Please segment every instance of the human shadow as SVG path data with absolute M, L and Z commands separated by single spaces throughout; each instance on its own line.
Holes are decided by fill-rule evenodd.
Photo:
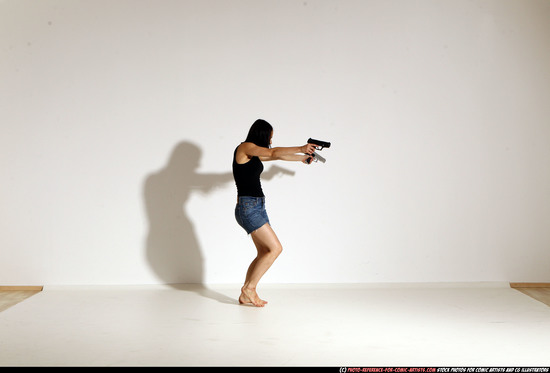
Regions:
M 221 186 L 233 180 L 232 173 L 208 174 L 203 174 L 196 171 L 200 164 L 202 152 L 198 146 L 190 142 L 182 141 L 175 146 L 166 165 L 162 169 L 147 176 L 144 185 L 144 199 L 149 225 L 148 234 L 146 240 L 146 256 L 149 264 L 156 275 L 164 283 L 180 290 L 189 290 L 222 302 L 237 303 L 232 299 L 204 287 L 204 260 L 193 224 L 186 211 L 186 205 L 192 192 L 196 191 L 204 193 L 209 193 Z
M 175 146 L 165 166 L 161 169 L 147 176 L 143 188 L 143 195 L 149 226 L 146 241 L 146 256 L 149 264 L 156 275 L 163 283 L 180 290 L 192 291 L 202 296 L 230 304 L 238 304 L 237 300 L 226 296 L 211 289 L 204 285 L 204 259 L 194 226 L 186 210 L 186 205 L 192 193 L 197 192 L 207 194 L 228 183 L 233 182 L 232 172 L 220 173 L 197 173 L 203 151 L 196 145 L 187 141 L 182 141 Z M 278 166 L 272 166 L 268 171 L 264 173 L 262 179 L 269 180 L 280 174 L 293 175 L 295 173 Z

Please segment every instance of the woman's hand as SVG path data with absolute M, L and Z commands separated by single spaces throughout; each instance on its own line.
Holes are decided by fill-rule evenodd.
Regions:
M 301 147 L 301 152 L 305 154 L 309 154 L 309 155 L 313 154 L 316 149 L 316 146 L 313 144 L 309 144 L 309 143 Z
M 312 163 L 313 159 L 310 158 L 313 158 L 309 155 L 304 155 L 301 161 L 303 162 L 301 163 L 307 164 L 308 164 L 308 165 Z M 312 159 L 311 160 L 311 161 L 308 160 Z

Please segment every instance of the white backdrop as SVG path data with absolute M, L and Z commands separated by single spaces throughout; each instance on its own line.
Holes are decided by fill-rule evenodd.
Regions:
M 188 282 L 240 283 L 256 250 L 233 218 L 236 190 L 230 173 L 232 153 L 256 118 L 267 119 L 275 128 L 274 146 L 303 145 L 309 136 L 332 142 L 334 146 L 323 151 L 327 164 L 266 163 L 264 185 L 271 222 L 285 250 L 264 279 L 265 283 L 427 282 L 470 281 L 550 281 L 550 1 L 543 0 L 430 1 L 386 0 L 93 0 L 4 0 L 0 2 L 0 199 L 0 284 L 148 284 Z

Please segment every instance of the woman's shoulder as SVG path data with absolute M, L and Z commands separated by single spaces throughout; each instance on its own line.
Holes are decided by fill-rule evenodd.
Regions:
M 247 154 L 246 149 L 250 147 L 249 146 L 248 144 L 255 145 L 252 143 L 243 142 L 237 146 L 234 153 L 234 157 L 237 164 L 243 164 L 248 163 L 251 159 L 256 157 L 249 157 Z

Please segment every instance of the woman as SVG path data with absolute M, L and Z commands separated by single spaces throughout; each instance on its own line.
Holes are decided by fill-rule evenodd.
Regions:
M 257 119 L 251 127 L 246 140 L 237 147 L 234 153 L 233 164 L 233 173 L 238 193 L 238 200 L 235 212 L 235 216 L 238 223 L 252 238 L 258 252 L 257 256 L 250 265 L 247 272 L 245 282 L 239 297 L 239 304 L 252 304 L 258 307 L 263 307 L 267 302 L 259 298 L 256 289 L 258 282 L 282 251 L 282 246 L 270 225 L 265 208 L 265 197 L 261 187 L 260 176 L 263 170 L 262 162 L 274 160 L 299 161 L 308 164 L 308 154 L 314 153 L 315 145 L 309 144 L 299 147 L 282 147 L 270 148 L 273 135 L 273 127 L 263 119 Z

